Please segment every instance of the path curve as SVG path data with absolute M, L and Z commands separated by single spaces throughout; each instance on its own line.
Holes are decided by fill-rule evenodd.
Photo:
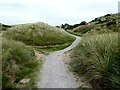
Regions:
M 73 72 L 70 72 L 67 66 L 63 61 L 63 56 L 61 55 L 68 51 L 75 47 L 75 46 L 79 44 L 80 40 L 80 37 L 76 37 L 76 40 L 68 47 L 62 50 L 56 51 L 51 53 L 45 57 L 45 60 L 40 74 L 39 79 L 37 86 L 39 88 L 77 88 L 79 85 L 80 84 L 76 82 L 76 79 L 72 73 Z

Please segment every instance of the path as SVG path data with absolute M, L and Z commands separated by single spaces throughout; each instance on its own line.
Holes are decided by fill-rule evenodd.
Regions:
M 67 65 L 63 62 L 63 58 L 62 54 L 63 54 L 76 46 L 80 41 L 80 37 L 76 37 L 76 40 L 68 47 L 62 50 L 53 52 L 46 56 L 45 59 L 41 72 L 40 76 L 39 77 L 40 79 L 37 86 L 39 88 L 77 88 L 79 85 L 80 84 L 76 82 L 76 80 L 73 75 L 69 70 L 67 67 Z

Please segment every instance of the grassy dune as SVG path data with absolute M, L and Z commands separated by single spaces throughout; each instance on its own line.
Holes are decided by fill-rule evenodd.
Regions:
M 21 41 L 28 45 L 35 46 L 43 46 L 58 45 L 62 45 L 67 43 L 69 44 L 75 40 L 75 38 L 64 31 L 64 30 L 56 28 L 44 23 L 36 23 L 32 24 L 28 24 L 18 25 L 12 28 L 8 29 L 8 31 L 3 34 L 3 37 L 10 38 L 8 39 L 13 39 L 19 41 Z
M 120 56 L 118 52 L 118 33 L 108 33 L 104 34 L 99 34 L 95 35 L 87 36 L 82 37 L 81 43 L 75 48 L 73 50 L 71 53 L 71 54 L 73 58 L 72 62 L 70 63 L 70 67 L 71 65 L 73 71 L 75 72 L 80 76 L 84 76 L 87 81 L 92 85 L 95 90 L 97 90 L 99 88 L 107 90 L 106 89 L 106 88 L 110 90 L 118 90 L 120 87 L 120 69 L 120 60 L 119 56 Z
M 33 48 L 28 47 L 24 44 L 22 42 L 18 42 L 13 40 L 4 39 L 3 37 L 2 49 L 3 47 L 2 54 L 2 67 L 3 71 L 2 69 L 3 77 L 2 75 L 3 83 L 2 81 L 3 88 L 20 88 L 24 87 L 25 89 L 25 87 L 29 88 L 34 86 L 35 82 L 34 84 L 34 79 L 33 75 L 35 75 L 35 73 L 39 68 L 42 63 L 41 61 L 37 61 L 35 55 Z M 30 79 L 29 83 L 21 84 L 20 85 L 20 80 L 25 79 L 28 78 Z
M 67 30 L 68 32 L 79 36 L 88 35 L 88 34 L 91 35 L 89 34 L 93 35 L 98 34 L 106 33 L 110 32 L 108 33 L 113 32 L 118 32 L 117 24 L 117 20 L 118 14 L 109 14 L 99 17 L 96 18 L 88 23 L 86 24 L 88 25 L 79 25 L 79 26 L 75 28 L 70 30 L 70 29 Z
M 42 61 L 36 60 L 35 51 L 34 53 L 34 48 L 38 48 L 36 49 L 45 52 L 59 50 L 64 48 L 71 44 L 75 39 L 76 38 L 72 36 L 65 32 L 64 30 L 56 28 L 44 23 L 35 23 L 33 24 L 28 24 L 16 25 L 13 27 L 7 29 L 6 31 L 2 32 L 3 33 L 2 51 L 2 60 L 3 78 L 2 82 L 3 88 L 32 88 L 35 86 L 37 77 L 37 73 L 40 68 L 42 65 Z M 21 80 L 26 80 L 24 79 L 30 80 L 29 82 L 25 83 L 21 83 Z

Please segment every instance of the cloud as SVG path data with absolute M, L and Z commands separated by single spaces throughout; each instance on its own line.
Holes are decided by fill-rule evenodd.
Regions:
M 118 5 L 117 7 L 118 3 L 119 0 L 98 0 L 100 1 L 96 0 L 0 0 L 0 22 L 2 22 L 8 24 L 17 24 L 21 23 L 36 22 L 40 21 L 50 23 L 48 24 L 54 25 L 58 25 L 66 22 L 72 24 L 79 22 L 77 23 L 79 23 L 84 20 L 89 21 L 95 18 L 96 17 L 109 13 L 117 13 Z

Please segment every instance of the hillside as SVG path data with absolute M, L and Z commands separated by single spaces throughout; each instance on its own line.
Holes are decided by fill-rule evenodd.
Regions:
M 117 18 L 118 14 L 108 14 L 100 17 L 98 17 L 93 20 L 89 22 L 85 25 L 80 25 L 77 27 L 73 29 L 69 29 L 65 30 L 68 31 L 70 33 L 81 36 L 81 35 L 85 34 L 83 35 L 90 34 L 95 34 L 104 33 L 113 32 L 117 32 L 118 31 L 117 26 Z
M 104 90 L 119 90 L 120 86 L 120 69 L 119 71 L 120 65 L 120 60 L 119 56 L 120 56 L 118 45 L 118 35 L 117 18 L 117 14 L 107 14 L 107 15 L 100 17 L 96 18 L 88 23 L 87 25 L 81 25 L 73 29 L 67 31 L 73 34 L 81 36 L 81 41 L 74 49 L 69 52 L 69 56 L 71 57 L 71 61 L 69 63 L 70 66 L 72 71 L 77 75 L 79 76 L 79 78 L 83 77 L 83 81 L 85 81 L 91 85 L 93 89 L 94 90 L 99 90 L 97 89 Z M 82 88 L 81 86 L 80 88 Z
M 13 27 L 8 29 L 7 32 L 3 33 L 3 37 L 10 39 L 11 39 L 24 42 L 26 45 L 33 46 L 39 46 L 39 48 L 49 48 L 55 46 L 58 50 L 66 47 L 70 45 L 72 41 L 73 42 L 75 39 L 76 38 L 66 32 L 62 29 L 59 29 L 55 27 L 48 25 L 49 24 L 38 22 L 40 23 L 35 23 L 25 24 L 17 25 Z
M 16 25 L 13 27 L 9 28 L 9 26 L 3 25 L 1 26 L 5 28 L 1 30 L 5 32 L 2 32 L 3 39 L 2 37 L 2 41 L 2 63 L 2 72 L 3 88 L 31 88 L 35 87 L 37 78 L 37 76 L 41 68 L 42 64 L 42 60 L 37 60 L 37 56 L 35 54 L 36 52 L 34 51 L 38 50 L 45 53 L 51 51 L 59 50 L 64 48 L 70 45 L 75 39 L 76 38 L 66 32 L 62 29 L 59 29 L 57 28 L 44 23 L 38 22 L 40 23 L 34 23 L 26 24 Z M 25 80 L 28 80 L 26 83 Z

